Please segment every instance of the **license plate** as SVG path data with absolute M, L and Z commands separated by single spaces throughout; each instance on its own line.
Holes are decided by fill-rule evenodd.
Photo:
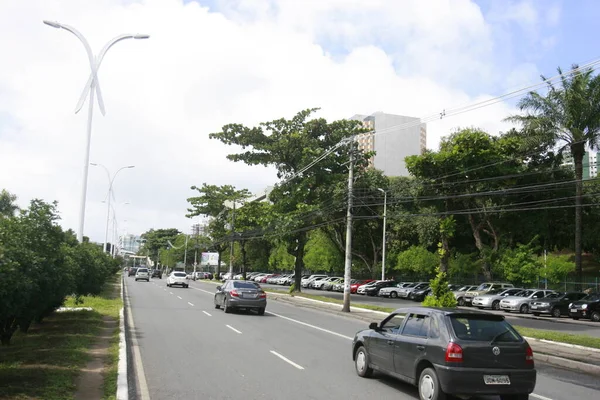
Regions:
M 510 385 L 510 380 L 508 376 L 504 375 L 484 375 L 484 383 L 487 385 Z
M 536 309 L 539 307 L 535 305 L 531 305 L 530 308 L 532 309 Z
M 256 298 L 256 294 L 250 293 L 242 293 L 242 297 L 245 298 Z
M 578 310 L 576 309 L 571 309 L 570 311 L 574 313 L 577 313 Z

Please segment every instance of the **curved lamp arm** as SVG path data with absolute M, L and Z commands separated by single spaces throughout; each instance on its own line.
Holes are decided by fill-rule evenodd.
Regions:
M 114 38 L 105 45 L 96 58 L 94 62 L 94 66 L 78 102 L 76 108 L 76 113 L 82 108 L 93 81 L 96 80 L 96 84 L 98 93 L 98 101 L 100 110 L 103 116 L 105 113 L 105 109 L 98 83 L 97 72 L 107 51 L 115 44 L 120 41 L 127 39 L 145 39 L 149 38 L 149 35 L 135 34 L 124 34 Z

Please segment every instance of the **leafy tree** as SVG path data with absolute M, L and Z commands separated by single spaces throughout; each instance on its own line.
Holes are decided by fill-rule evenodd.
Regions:
M 217 278 L 220 272 L 222 253 L 229 247 L 229 243 L 233 238 L 232 232 L 226 228 L 231 222 L 231 215 L 234 211 L 226 208 L 224 204 L 228 201 L 240 202 L 250 197 L 251 193 L 246 189 L 237 190 L 233 185 L 226 185 L 220 186 L 203 183 L 201 187 L 193 186 L 190 188 L 197 191 L 199 195 L 187 199 L 190 207 L 186 216 L 190 218 L 200 215 L 205 215 L 212 218 L 209 224 L 209 236 L 212 240 L 212 247 L 218 254 L 218 263 L 216 273 Z
M 287 271 L 294 269 L 295 262 L 294 257 L 287 250 L 287 245 L 284 241 L 280 241 L 276 243 L 276 244 L 270 254 L 269 261 L 269 266 L 272 270 Z
M 275 166 L 279 178 L 284 180 L 274 188 L 269 197 L 277 217 L 276 232 L 287 242 L 287 250 L 295 259 L 295 290 L 301 291 L 300 279 L 304 268 L 304 259 L 305 247 L 308 239 L 307 231 L 326 217 L 320 208 L 326 201 L 331 199 L 331 192 L 337 183 L 343 181 L 347 174 L 347 153 L 341 150 L 335 151 L 310 168 L 306 169 L 316 158 L 324 154 L 327 149 L 338 148 L 341 141 L 364 131 L 359 121 L 342 120 L 329 123 L 323 119 L 307 120 L 316 109 L 309 109 L 300 112 L 290 120 L 280 119 L 262 123 L 252 128 L 239 124 L 226 124 L 220 132 L 210 134 L 211 138 L 218 139 L 224 144 L 241 146 L 241 152 L 229 154 L 227 158 L 235 162 L 243 162 L 249 165 Z M 357 158 L 358 171 L 367 166 L 367 156 L 361 154 Z
M 246 275 L 248 264 L 248 248 L 254 243 L 258 244 L 255 250 L 261 249 L 268 250 L 265 246 L 268 242 L 264 240 L 260 242 L 260 235 L 257 239 L 256 236 L 262 234 L 262 228 L 266 227 L 272 220 L 271 212 L 273 207 L 267 202 L 254 201 L 246 203 L 236 211 L 235 222 L 235 230 L 240 249 L 242 264 L 242 271 L 243 279 L 246 279 Z
M 559 67 L 560 81 L 560 86 L 556 86 L 552 81 L 542 76 L 548 91 L 545 96 L 532 91 L 519 102 L 520 111 L 525 111 L 525 115 L 515 115 L 508 118 L 509 121 L 520 123 L 523 127 L 523 134 L 533 142 L 546 144 L 550 148 L 560 142 L 569 149 L 574 161 L 576 182 L 575 187 L 575 263 L 579 281 L 583 279 L 582 261 L 583 227 L 582 213 L 583 195 L 583 160 L 586 146 L 593 148 L 598 148 L 600 129 L 600 75 L 594 75 L 591 67 L 579 69 L 578 65 L 573 65 L 573 70 L 566 74 Z
M 0 193 L 0 217 L 8 217 L 13 216 L 18 209 L 18 207 L 15 203 L 17 196 L 10 193 L 4 188 Z
M 430 283 L 432 291 L 432 296 L 426 296 L 422 304 L 429 307 L 456 307 L 457 303 L 453 293 L 449 290 L 447 275 L 439 266 L 436 269 L 436 278 L 431 279 Z
M 314 230 L 309 235 L 309 239 L 306 246 L 306 251 L 304 257 L 304 263 L 307 269 L 311 271 L 326 271 L 332 273 L 339 273 L 343 271 L 344 263 L 344 257 L 338 246 L 334 244 L 326 233 L 321 230 Z
M 415 274 L 419 276 L 430 275 L 433 273 L 437 265 L 439 265 L 439 259 L 435 254 L 420 246 L 413 246 L 399 254 L 396 269 L 401 272 L 409 274 Z
M 571 255 L 561 254 L 556 254 L 548 253 L 545 260 L 543 256 L 540 256 L 538 262 L 540 269 L 539 273 L 541 278 L 547 279 L 549 283 L 555 284 L 561 282 L 567 276 L 575 271 L 575 264 L 571 259 Z
M 524 244 L 517 244 L 516 248 L 505 249 L 498 262 L 497 269 L 505 279 L 518 285 L 530 286 L 537 282 L 542 264 L 541 265 L 539 257 L 535 253 L 539 248 L 533 244 L 537 240 L 537 236 L 530 243 Z
M 170 228 L 166 229 L 156 229 L 158 230 L 151 229 L 141 235 L 141 239 L 145 242 L 139 252 L 155 259 L 158 266 L 159 260 L 159 252 L 167 250 L 169 240 L 173 243 L 181 232 L 174 228 Z

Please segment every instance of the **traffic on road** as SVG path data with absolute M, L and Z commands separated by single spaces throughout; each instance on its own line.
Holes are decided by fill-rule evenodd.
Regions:
M 268 299 L 263 316 L 251 311 L 237 310 L 228 313 L 215 309 L 215 298 L 223 288 L 217 289 L 217 285 L 200 281 L 190 281 L 188 289 L 167 287 L 164 280 L 152 279 L 150 284 L 125 279 L 127 304 L 130 308 L 137 376 L 136 390 L 147 398 L 266 399 L 284 397 L 292 399 L 351 399 L 355 398 L 438 399 L 434 376 L 430 373 L 412 384 L 376 371 L 368 380 L 359 376 L 360 364 L 353 344 L 358 333 L 370 329 L 383 336 L 382 317 L 373 324 L 319 310 L 300 307 Z M 552 368 L 535 362 L 535 353 L 533 359 L 536 372 L 535 387 L 529 398 L 543 400 L 569 400 L 575 398 L 599 398 L 600 384 L 586 375 L 570 373 L 568 379 L 562 379 L 561 374 Z M 482 342 L 484 348 L 489 347 L 491 359 L 496 345 L 504 355 L 510 346 L 517 346 L 520 350 L 511 357 L 524 358 L 517 364 L 528 369 L 529 355 L 526 344 L 513 329 L 510 334 L 495 333 L 502 335 Z M 495 385 L 509 385 L 518 377 L 510 373 L 485 373 L 488 377 L 484 387 Z M 465 311 L 494 321 L 503 319 L 478 311 Z M 484 334 L 476 322 L 460 335 L 477 332 Z M 523 395 L 529 388 L 518 385 L 519 389 L 510 393 Z M 394 359 L 379 359 L 386 365 L 394 365 Z M 501 399 L 497 396 L 478 396 L 474 399 Z M 458 328 L 445 328 L 447 332 L 458 332 Z M 465 357 L 470 349 L 466 344 L 463 349 Z M 376 362 L 364 364 L 375 368 Z M 503 390 L 493 386 L 497 394 Z M 381 346 L 390 346 L 384 341 Z

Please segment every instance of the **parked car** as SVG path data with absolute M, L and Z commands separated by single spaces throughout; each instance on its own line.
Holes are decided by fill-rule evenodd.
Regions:
M 595 322 L 600 322 L 600 293 L 592 293 L 578 301 L 573 302 L 569 304 L 569 316 L 573 319 L 588 318 Z
M 586 296 L 586 294 L 581 292 L 555 292 L 545 297 L 531 302 L 529 306 L 531 313 L 536 316 L 543 314 L 549 314 L 557 318 L 561 317 L 563 315 L 569 316 L 569 303 L 580 300 Z
M 504 316 L 474 310 L 446 309 L 421 307 L 397 309 L 380 323 L 372 322 L 367 329 L 357 332 L 352 343 L 352 356 L 357 374 L 362 377 L 369 377 L 375 370 L 417 386 L 420 399 L 435 400 L 445 398 L 445 393 L 462 398 L 484 395 L 499 395 L 501 400 L 526 400 L 535 389 L 536 379 L 533 352 L 527 341 L 505 320 Z
M 379 282 L 384 282 L 382 281 L 373 281 L 363 285 L 359 286 L 356 293 L 362 295 L 366 295 L 366 290 L 374 286 Z
M 383 288 L 379 291 L 378 296 L 383 297 L 397 298 L 399 289 L 406 287 L 410 285 L 415 285 L 417 284 L 407 283 L 399 283 L 393 286 Z
M 547 296 L 551 293 L 555 293 L 553 290 L 549 290 L 527 289 L 513 296 L 508 296 L 504 298 L 500 301 L 500 309 L 507 312 L 516 311 L 526 315 L 529 311 L 529 303 L 533 300 L 540 299 Z
M 303 288 L 308 288 L 311 283 L 315 280 L 317 279 L 326 278 L 327 276 L 328 275 L 320 274 L 314 274 L 305 279 L 302 279 L 301 284 Z
M 214 303 L 216 310 L 222 307 L 225 313 L 229 313 L 235 309 L 252 309 L 257 311 L 259 315 L 264 315 L 267 303 L 267 296 L 260 286 L 255 283 L 243 281 L 228 280 L 221 286 L 217 286 L 214 298 Z
M 498 289 L 505 289 L 514 288 L 513 284 L 502 282 L 485 282 L 480 285 L 474 290 L 470 290 L 464 293 L 464 305 L 471 306 L 473 298 L 487 293 L 493 290 Z
M 129 269 L 128 276 L 128 277 L 135 276 L 136 272 L 138 268 L 139 267 L 132 267 Z
M 431 293 L 432 292 L 432 288 L 430 286 L 426 286 L 428 287 L 421 289 L 412 291 L 409 296 L 409 299 L 415 301 L 421 302 L 424 301 L 425 297 Z
M 369 279 L 367 280 L 361 280 L 354 283 L 351 283 L 350 290 L 351 293 L 357 293 L 358 288 L 363 285 L 368 284 L 374 281 L 375 280 Z
M 371 296 L 377 296 L 380 290 L 380 289 L 388 287 L 395 286 L 396 282 L 392 280 L 388 280 L 384 281 L 379 281 L 373 285 L 366 288 L 365 293 L 366 295 Z
M 181 286 L 184 288 L 188 288 L 189 286 L 186 279 L 186 273 L 181 271 L 174 271 L 168 276 L 167 281 L 167 286 L 170 287 L 177 286 Z
M 135 275 L 135 279 L 136 283 L 138 280 L 144 280 L 148 282 L 150 281 L 150 274 L 148 269 L 146 268 L 138 268 Z
M 480 309 L 490 308 L 494 310 L 500 310 L 500 301 L 505 297 L 510 296 L 514 296 L 523 291 L 525 289 L 519 288 L 511 288 L 509 289 L 495 289 L 490 291 L 485 294 L 479 295 L 472 299 L 472 306 L 477 307 Z
M 397 295 L 401 298 L 409 298 L 410 294 L 413 290 L 418 290 L 423 289 L 429 286 L 431 284 L 428 282 L 421 282 L 413 284 L 412 284 L 400 289 Z
M 478 287 L 474 285 L 467 285 L 462 287 L 457 290 L 453 291 L 454 296 L 457 301 L 457 305 L 460 306 L 464 306 L 465 304 L 464 296 L 467 291 L 474 290 Z

